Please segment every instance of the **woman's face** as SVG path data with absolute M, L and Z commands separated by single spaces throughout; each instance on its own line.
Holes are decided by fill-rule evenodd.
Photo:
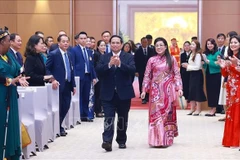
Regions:
M 190 46 L 191 51 L 196 51 L 196 43 L 194 42 L 192 42 Z
M 234 52 L 238 52 L 240 47 L 240 43 L 236 38 L 232 38 L 230 42 L 230 49 Z
M 104 41 L 102 41 L 98 47 L 99 51 L 102 53 L 104 53 L 106 49 L 106 46 Z
M 163 42 L 164 41 L 158 41 L 155 45 L 155 49 L 158 55 L 162 55 L 166 53 L 165 52 L 167 48 Z
M 2 48 L 2 54 L 6 54 L 8 51 L 10 47 L 10 37 L 8 34 L 1 42 L 3 47 Z
M 190 44 L 189 43 L 185 43 L 184 46 L 184 51 L 189 52 L 190 50 Z
M 214 45 L 210 42 L 212 41 L 207 41 L 207 47 L 211 52 L 214 48 Z
M 44 47 L 45 47 L 42 39 L 40 39 L 38 43 L 38 44 L 35 45 L 36 53 L 40 53 L 44 51 L 45 50 Z
M 130 50 L 130 44 L 128 44 L 124 45 L 124 49 L 123 47 L 124 52 L 128 53 Z

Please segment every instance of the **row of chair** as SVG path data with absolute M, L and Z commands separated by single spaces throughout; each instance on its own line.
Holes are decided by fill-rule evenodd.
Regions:
M 39 151 L 43 152 L 44 148 L 48 148 L 48 144 L 49 140 L 53 142 L 58 134 L 60 136 L 59 111 L 59 90 L 53 90 L 51 84 L 47 83 L 45 86 L 33 87 L 18 87 L 19 99 L 18 98 L 19 110 L 19 114 L 20 120 L 25 126 L 28 132 L 31 139 L 31 144 L 24 148 L 23 149 L 23 155 L 26 159 L 30 158 L 31 153 L 36 154 L 36 144 L 38 147 Z M 62 125 L 64 127 L 68 130 L 80 122 L 79 99 L 80 96 L 79 91 L 80 82 L 79 81 L 79 77 L 75 77 L 76 84 L 76 88 L 77 92 L 73 97 L 72 95 L 72 100 L 71 105 L 69 111 L 66 116 Z

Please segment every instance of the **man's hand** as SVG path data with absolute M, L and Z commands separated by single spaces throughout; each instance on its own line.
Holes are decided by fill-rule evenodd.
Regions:
M 115 61 L 115 65 L 118 67 L 122 66 L 121 65 L 121 61 L 119 57 L 117 57 Z
M 77 94 L 76 93 L 76 87 L 74 87 L 73 90 L 73 95 Z
M 94 86 L 97 82 L 97 79 L 93 79 L 93 84 Z
M 60 84 L 59 83 L 57 80 L 54 80 L 52 83 L 52 89 L 56 90 Z
M 109 65 L 110 69 L 114 64 L 115 66 L 115 57 L 113 55 L 110 60 Z

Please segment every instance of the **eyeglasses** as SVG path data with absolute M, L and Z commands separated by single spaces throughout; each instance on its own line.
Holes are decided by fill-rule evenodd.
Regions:
M 164 45 L 155 45 L 155 48 L 166 46 Z

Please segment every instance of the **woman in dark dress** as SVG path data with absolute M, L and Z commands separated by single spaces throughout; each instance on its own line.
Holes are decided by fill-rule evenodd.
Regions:
M 31 36 L 27 43 L 25 52 L 26 60 L 24 65 L 25 69 L 25 72 L 26 76 L 30 76 L 31 78 L 27 81 L 29 82 L 29 86 L 43 86 L 45 85 L 45 81 L 51 78 L 53 76 L 46 76 L 46 70 L 43 58 L 42 58 L 41 54 L 42 50 L 43 52 L 44 46 L 43 38 L 36 35 L 32 35 L 34 36 Z
M 100 97 L 100 82 L 99 82 L 95 84 L 95 92 L 94 94 L 95 96 L 94 111 L 96 115 L 96 117 L 102 117 L 104 116 L 102 112 L 103 111 L 102 108 Z M 97 43 L 97 50 L 94 54 L 94 67 L 96 68 L 98 62 L 99 62 L 101 55 L 105 54 L 106 46 L 105 42 L 103 40 L 99 40 Z M 98 80 L 100 81 L 101 78 L 97 75 Z
M 189 88 L 189 84 L 190 72 L 187 71 L 186 68 L 185 68 L 181 66 L 180 68 L 180 72 L 182 80 L 183 86 L 183 94 L 186 100 L 188 100 Z M 190 47 L 191 43 L 188 41 L 187 40 L 184 44 L 184 51 L 181 55 L 180 57 L 180 61 L 181 65 L 183 63 L 188 63 L 189 58 L 191 53 Z

